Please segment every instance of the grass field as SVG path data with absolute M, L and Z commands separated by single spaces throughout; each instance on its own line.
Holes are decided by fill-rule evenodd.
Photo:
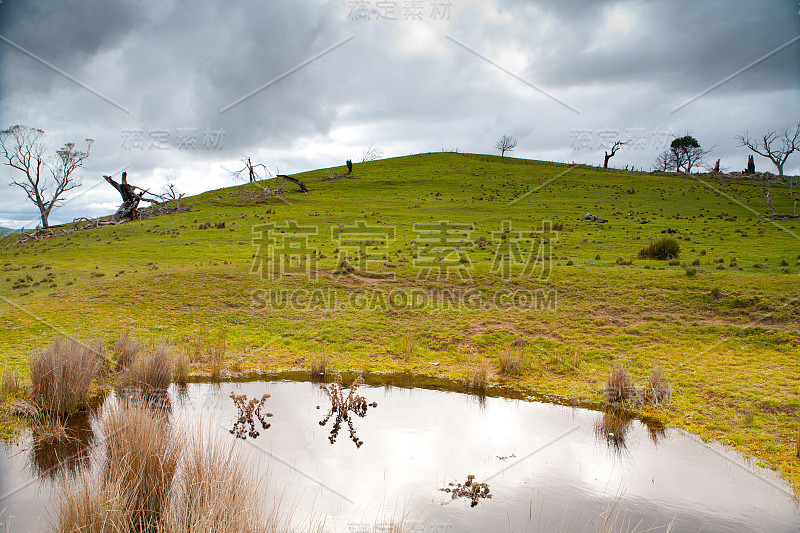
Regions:
M 800 491 L 800 459 L 797 454 L 800 413 L 800 304 L 798 286 L 800 267 L 800 222 L 774 222 L 757 217 L 767 209 L 758 181 L 706 176 L 659 175 L 468 154 L 434 153 L 356 164 L 353 179 L 320 180 L 344 169 L 324 169 L 297 175 L 313 192 L 253 202 L 248 196 L 255 184 L 212 191 L 181 201 L 193 206 L 189 212 L 90 230 L 20 246 L 13 235 L 0 240 L 0 359 L 10 369 L 26 374 L 29 355 L 60 334 L 103 340 L 110 347 L 123 329 L 149 344 L 165 338 L 189 354 L 193 374 L 306 370 L 323 357 L 334 370 L 407 371 L 471 382 L 488 367 L 488 381 L 581 403 L 600 404 L 610 367 L 623 361 L 639 384 L 658 367 L 675 389 L 671 402 L 657 407 L 633 407 L 637 412 L 741 450 L 781 473 Z M 279 245 L 295 242 L 302 255 L 313 249 L 316 276 L 292 275 L 277 268 L 280 252 L 269 256 L 268 235 Z M 682 247 L 678 261 L 638 260 L 638 251 L 669 228 Z M 534 263 L 534 272 L 523 272 L 531 248 L 543 243 L 539 229 L 551 220 L 553 261 Z M 425 242 L 425 225 L 446 220 L 453 234 L 443 250 Z M 376 234 L 357 243 L 337 242 L 331 228 L 346 231 L 361 221 Z M 351 262 L 370 276 L 335 276 L 340 253 L 359 250 Z M 787 189 L 772 186 L 776 211 L 791 213 Z M 535 306 L 508 305 L 513 294 L 541 298 Z M 438 304 L 452 294 L 473 296 L 460 306 Z M 270 294 L 288 290 L 290 303 L 270 302 Z M 586 212 L 609 220 L 604 224 L 579 220 Z M 403 298 L 416 294 L 426 305 L 403 305 Z M 435 269 L 427 273 L 418 266 L 429 258 Z M 436 278 L 438 264 L 448 279 Z M 7 435 L 13 421 L 5 414 Z M 332 309 L 331 299 L 347 306 Z

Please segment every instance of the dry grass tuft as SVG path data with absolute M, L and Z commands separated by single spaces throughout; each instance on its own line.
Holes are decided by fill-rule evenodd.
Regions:
M 166 390 L 172 381 L 175 366 L 175 362 L 169 345 L 161 341 L 153 352 L 145 351 L 139 353 L 136 358 L 120 375 L 119 384 L 123 386 L 135 386 L 147 391 Z
M 610 404 L 624 401 L 635 395 L 635 389 L 633 380 L 623 362 L 619 363 L 610 370 L 605 390 L 606 403 Z
M 400 341 L 399 349 L 401 357 L 408 359 L 413 355 L 414 350 L 418 344 L 418 340 L 411 331 L 407 331 L 402 337 Z
M 116 366 L 117 370 L 121 370 L 127 367 L 136 360 L 139 353 L 142 349 L 142 344 L 131 336 L 127 330 L 125 330 L 120 335 L 114 345 L 113 350 L 116 357 Z
M 87 405 L 89 400 L 91 383 L 102 367 L 104 356 L 102 344 L 98 342 L 88 344 L 64 337 L 58 337 L 53 340 L 52 344 L 41 352 L 33 356 L 30 363 L 31 395 L 32 401 L 40 411 L 55 414 L 64 414 L 71 413 Z
M 312 361 L 310 369 L 310 373 L 312 377 L 325 377 L 328 373 L 328 367 L 329 361 L 327 353 L 324 353 Z
M 19 373 L 5 365 L 0 373 L 0 399 L 9 398 L 19 398 L 23 396 L 23 390 L 22 379 Z
M 470 385 L 473 389 L 480 391 L 484 391 L 488 380 L 488 376 L 490 371 L 490 367 L 489 363 L 486 359 L 482 359 L 477 368 L 473 373 Z
M 647 384 L 641 394 L 642 401 L 645 403 L 657 404 L 665 402 L 669 400 L 672 394 L 672 388 L 671 384 L 665 377 L 662 369 L 658 368 L 651 371 Z
M 197 361 L 208 368 L 211 376 L 215 380 L 219 378 L 224 362 L 227 350 L 227 333 L 223 330 L 212 335 L 204 326 L 192 339 L 190 349 L 193 354 L 189 361 Z
M 174 357 L 174 381 L 182 386 L 187 383 L 190 369 L 189 356 L 183 349 L 178 355 Z
M 500 374 L 506 376 L 518 376 L 522 374 L 523 368 L 523 356 L 521 350 L 509 347 L 500 355 L 498 367 Z

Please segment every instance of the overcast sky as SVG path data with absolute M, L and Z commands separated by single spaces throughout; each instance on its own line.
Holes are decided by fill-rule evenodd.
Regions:
M 148 0 L 40 0 L 4 0 L 0 5 L 0 128 L 20 124 L 44 129 L 51 153 L 68 141 L 95 140 L 83 175 L 83 186 L 69 194 L 70 201 L 51 215 L 51 223 L 112 213 L 120 198 L 101 178 L 126 168 L 133 183 L 158 190 L 171 177 L 179 190 L 191 194 L 232 184 L 230 173 L 243 153 L 286 174 L 357 161 L 370 143 L 380 148 L 386 157 L 441 150 L 493 153 L 496 140 L 505 133 L 519 139 L 513 156 L 567 162 L 603 163 L 603 142 L 619 138 L 632 142 L 610 162 L 615 166 L 649 167 L 675 134 L 690 132 L 731 172 L 746 167 L 747 152 L 736 146 L 736 134 L 786 128 L 800 121 L 800 7 L 797 0 L 643 1 L 535 0 L 265 0 L 232 2 Z M 39 212 L 9 183 L 10 168 L 0 167 L 0 226 L 34 226 Z M 800 153 L 787 164 L 787 172 L 800 174 Z M 758 170 L 775 170 L 767 160 L 756 157 Z

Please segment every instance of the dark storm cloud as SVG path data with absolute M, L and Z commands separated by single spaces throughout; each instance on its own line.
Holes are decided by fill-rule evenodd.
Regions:
M 102 185 L 100 175 L 125 168 L 143 185 L 159 188 L 170 171 L 177 174 L 179 188 L 192 193 L 230 183 L 229 170 L 244 152 L 288 172 L 339 164 L 373 141 L 391 155 L 442 149 L 489 152 L 501 133 L 519 137 L 518 156 L 594 162 L 603 155 L 595 139 L 600 130 L 646 129 L 646 149 L 622 151 L 613 161 L 648 168 L 657 154 L 653 133 L 692 131 L 734 170 L 746 157 L 732 139 L 738 132 L 787 126 L 799 116 L 800 41 L 788 47 L 676 112 L 672 110 L 800 33 L 797 3 L 789 0 L 688 2 L 618 1 L 453 0 L 448 18 L 434 21 L 427 0 L 422 21 L 403 21 L 403 0 L 398 0 L 398 20 L 350 20 L 347 0 L 266 0 L 226 3 L 207 1 L 90 1 L 58 2 L 5 0 L 0 6 L 0 34 L 91 88 L 91 92 L 4 42 L 0 42 L 0 126 L 21 123 L 46 129 L 51 150 L 67 140 L 95 139 L 82 196 L 53 214 L 57 220 L 107 212 L 117 200 L 114 191 Z M 2 184 L 0 218 L 20 219 L 20 194 Z M 234 106 L 230 105 L 337 44 L 342 45 Z M 576 149 L 572 142 L 576 130 L 590 130 L 595 137 L 590 149 Z M 195 129 L 197 147 L 178 150 L 177 131 Z M 204 131 L 224 131 L 223 143 L 211 150 L 203 146 Z M 170 134 L 166 150 L 150 146 L 153 130 Z M 143 133 L 142 146 L 131 148 L 131 131 Z

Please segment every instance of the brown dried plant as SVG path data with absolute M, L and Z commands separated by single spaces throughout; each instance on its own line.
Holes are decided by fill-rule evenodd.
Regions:
M 365 397 L 357 394 L 357 389 L 365 382 L 362 376 L 357 377 L 350 386 L 348 394 L 345 398 L 342 384 L 342 377 L 338 373 L 334 375 L 334 383 L 319 386 L 326 393 L 331 403 L 331 407 L 328 413 L 319 424 L 324 427 L 335 414 L 335 419 L 328 440 L 334 445 L 341 427 L 342 421 L 347 421 L 351 439 L 359 449 L 364 442 L 358 438 L 353 424 L 353 420 L 349 413 L 351 412 L 360 417 L 365 417 L 368 407 L 377 407 L 376 401 L 368 404 Z

